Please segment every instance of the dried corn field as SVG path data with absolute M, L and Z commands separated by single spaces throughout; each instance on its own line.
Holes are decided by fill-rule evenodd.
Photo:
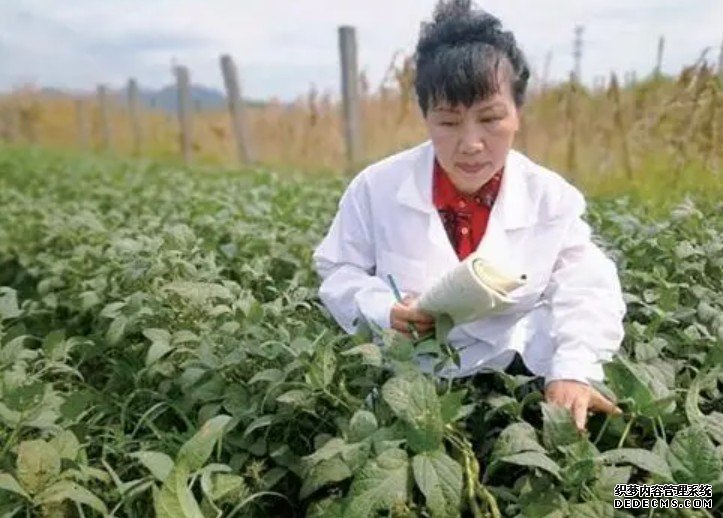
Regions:
M 642 191 L 684 188 L 706 191 L 719 185 L 723 150 L 722 81 L 708 65 L 700 63 L 684 69 L 677 77 L 654 76 L 639 82 L 623 84 L 615 75 L 591 89 L 572 81 L 547 87 L 533 84 L 523 114 L 523 126 L 518 136 L 517 147 L 547 166 L 560 171 L 591 192 L 604 193 L 633 188 Z M 111 132 L 107 146 L 101 130 L 101 111 L 94 95 L 83 99 L 42 95 L 30 87 L 0 97 L 0 139 L 10 143 L 54 148 L 105 151 L 121 155 L 138 154 L 158 160 L 180 160 L 178 122 L 174 114 L 148 108 L 140 114 L 141 145 L 134 144 L 128 107 L 125 103 L 112 103 L 109 115 Z M 279 170 L 342 171 L 346 163 L 340 102 L 330 93 L 312 90 L 292 103 L 271 102 L 246 108 L 252 153 L 260 164 Z M 360 80 L 364 160 L 370 162 L 425 139 L 425 129 L 414 98 L 412 61 L 408 58 L 394 61 L 380 85 L 371 86 L 363 75 Z M 231 165 L 235 160 L 231 122 L 226 110 L 196 110 L 193 126 L 194 161 L 211 165 Z

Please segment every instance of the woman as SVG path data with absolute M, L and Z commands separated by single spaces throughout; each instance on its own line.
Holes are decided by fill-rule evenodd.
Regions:
M 433 22 L 423 27 L 416 51 L 416 92 L 430 141 L 370 165 L 352 180 L 342 197 L 329 232 L 314 252 L 314 264 L 321 278 L 320 298 L 340 325 L 350 334 L 356 331 L 359 318 L 407 334 L 412 323 L 421 334 L 433 330 L 434 318 L 415 308 L 415 297 L 474 250 L 510 272 L 527 275 L 526 285 L 510 293 L 515 305 L 499 314 L 452 328 L 448 340 L 460 353 L 461 367 L 448 375 L 468 376 L 483 368 L 506 369 L 518 352 L 531 372 L 545 378 L 545 400 L 569 408 L 579 429 L 584 429 L 588 410 L 618 413 L 618 409 L 588 383 L 604 379 L 602 365 L 618 350 L 623 336 L 622 319 L 625 309 L 615 266 L 591 240 L 590 227 L 581 219 L 586 205 L 580 192 L 559 176 L 510 148 L 518 128 L 529 74 L 528 66 L 511 33 L 502 30 L 499 19 L 471 7 L 469 0 L 451 0 L 437 5 Z M 387 280 L 392 275 L 405 297 L 398 303 Z

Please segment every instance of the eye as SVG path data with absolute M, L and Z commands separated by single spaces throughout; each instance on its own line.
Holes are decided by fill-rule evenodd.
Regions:
M 487 124 L 488 123 L 495 123 L 500 121 L 504 118 L 502 117 L 497 116 L 495 117 L 488 117 L 482 118 L 478 121 L 481 123 Z
M 456 121 L 441 121 L 438 123 L 442 126 L 449 127 L 453 127 L 458 125 L 458 122 Z

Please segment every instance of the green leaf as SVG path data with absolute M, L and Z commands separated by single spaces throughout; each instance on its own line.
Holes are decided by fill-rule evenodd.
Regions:
M 350 488 L 344 513 L 344 518 L 367 518 L 374 515 L 375 511 L 388 510 L 397 502 L 404 503 L 408 500 L 410 480 L 408 456 L 405 451 L 398 449 L 388 449 L 383 452 L 375 459 L 369 460 L 355 477 Z
M 672 471 L 675 482 L 689 484 L 714 484 L 723 478 L 723 461 L 718 454 L 714 445 L 702 427 L 692 426 L 682 430 L 677 433 L 670 444 L 667 459 Z
M 313 401 L 313 397 L 310 391 L 306 389 L 292 389 L 278 396 L 275 401 L 293 406 L 305 406 L 311 401 Z
M 528 451 L 502 457 L 498 460 L 501 462 L 505 462 L 527 467 L 536 467 L 544 470 L 559 478 L 560 476 L 560 467 L 544 453 L 537 451 Z
M 280 467 L 274 467 L 264 473 L 260 487 L 266 490 L 270 490 L 280 482 L 290 471 L 288 469 Z
M 0 473 L 0 490 L 3 490 L 15 493 L 29 500 L 31 499 L 30 495 L 23 489 L 14 477 L 9 474 L 5 473 Z
M 386 382 L 382 388 L 383 399 L 397 416 L 408 424 L 407 439 L 411 448 L 416 452 L 437 450 L 441 445 L 444 425 L 442 418 L 440 402 L 434 385 L 429 379 L 421 375 L 417 375 L 411 379 L 404 377 L 395 377 Z
M 603 466 L 598 477 L 593 486 L 594 493 L 602 500 L 612 502 L 614 498 L 614 490 L 616 485 L 628 483 L 632 470 L 632 466 L 625 466 L 621 467 L 615 466 Z
M 310 468 L 322 461 L 327 460 L 346 451 L 348 445 L 342 438 L 332 438 L 323 444 L 321 447 L 311 454 L 302 458 L 304 464 Z
M 129 454 L 130 457 L 138 459 L 142 463 L 145 468 L 149 470 L 154 477 L 160 482 L 164 482 L 167 478 L 174 466 L 173 460 L 167 455 L 165 453 L 152 451 L 141 451 Z
M 322 390 L 329 386 L 333 379 L 336 368 L 336 357 L 330 345 L 328 344 L 317 350 L 312 359 L 306 377 L 306 381 L 315 389 Z
M 60 407 L 61 416 L 70 421 L 74 420 L 84 411 L 90 407 L 94 400 L 94 394 L 85 390 L 77 390 L 67 397 Z
M 349 442 L 357 442 L 366 438 L 375 432 L 378 428 L 378 423 L 376 417 L 371 412 L 364 410 L 358 410 L 351 418 L 349 426 Z
M 605 462 L 612 464 L 617 464 L 624 463 L 633 465 L 648 472 L 661 476 L 667 481 L 673 480 L 670 468 L 664 458 L 654 453 L 644 449 L 634 448 L 621 448 L 603 452 L 600 457 Z
M 18 304 L 17 294 L 16 290 L 4 286 L 0 286 L 0 321 L 19 317 L 21 313 Z
M 405 425 L 401 422 L 397 420 L 393 425 L 379 428 L 371 437 L 373 448 L 376 454 L 380 454 L 384 450 L 392 448 L 395 449 L 404 443 L 406 435 Z
M 364 441 L 349 444 L 341 454 L 342 459 L 352 471 L 355 471 L 363 465 L 369 457 L 371 450 L 371 440 L 362 440 Z
M 343 518 L 343 504 L 337 495 L 333 497 L 329 497 L 312 502 L 307 509 L 306 514 L 306 518 Z
M 46 357 L 51 360 L 56 361 L 62 361 L 65 356 L 65 330 L 60 329 L 50 332 L 44 339 L 42 347 Z
M 493 460 L 514 454 L 529 451 L 545 452 L 543 446 L 539 444 L 536 431 L 533 426 L 526 422 L 516 422 L 507 426 L 500 434 L 496 442 L 491 456 Z
M 172 292 L 182 297 L 192 304 L 201 306 L 205 304 L 210 300 L 217 299 L 230 302 L 234 299 L 233 295 L 228 288 L 220 284 L 198 282 L 180 281 L 175 281 L 164 286 L 163 290 Z
M 704 425 L 706 430 L 712 438 L 720 444 L 723 445 L 723 413 L 716 412 L 712 412 L 708 415 L 704 416 Z
M 166 329 L 158 328 L 145 328 L 142 334 L 152 342 L 156 342 L 163 343 L 170 346 L 171 340 L 171 335 Z
M 297 337 L 292 340 L 290 344 L 290 348 L 296 353 L 296 356 L 303 354 L 309 354 L 309 355 L 313 353 L 314 345 L 312 341 L 305 337 Z
M 564 453 L 565 457 L 563 462 L 564 468 L 562 472 L 562 477 L 568 485 L 576 487 L 587 483 L 596 477 L 598 469 L 599 452 L 595 445 L 585 439 L 579 441 L 570 445 L 558 448 Z
M 173 350 L 173 349 L 170 345 L 159 342 L 153 342 L 148 349 L 145 360 L 145 365 L 149 366 L 153 364 Z
M 412 460 L 412 465 L 415 481 L 425 497 L 427 506 L 433 517 L 454 517 L 459 516 L 463 484 L 463 474 L 462 467 L 442 450 L 437 450 L 432 452 L 424 452 L 415 456 Z
M 342 481 L 352 476 L 352 473 L 347 465 L 337 456 L 323 460 L 312 467 L 308 474 L 304 477 L 299 496 L 303 500 L 320 488 L 328 484 Z
M 416 344 L 414 348 L 414 352 L 415 356 L 423 355 L 427 355 L 442 356 L 442 351 L 441 344 L 434 338 L 428 338 Z
M 172 350 L 170 333 L 166 329 L 148 328 L 143 330 L 143 335 L 152 342 L 148 350 L 145 361 L 145 366 L 150 366 Z
M 62 480 L 45 489 L 42 494 L 38 495 L 37 502 L 41 504 L 58 503 L 68 500 L 85 505 L 95 510 L 104 515 L 108 515 L 108 510 L 102 501 L 87 489 L 74 482 L 66 480 Z
M 362 357 L 363 364 L 378 367 L 382 366 L 382 353 L 379 346 L 373 343 L 364 343 L 342 352 L 341 355 L 346 356 L 358 355 Z
M 221 415 L 208 420 L 197 433 L 181 447 L 173 468 L 164 483 L 162 489 L 158 491 L 154 488 L 154 507 L 157 518 L 203 518 L 203 514 L 188 486 L 187 480 L 191 472 L 200 469 L 209 457 L 216 442 L 220 437 L 224 428 L 231 418 L 227 416 Z
M 128 322 L 127 317 L 123 316 L 119 316 L 112 321 L 107 331 L 106 335 L 106 339 L 109 345 L 116 345 L 120 342 L 124 335 Z
M 248 436 L 254 431 L 258 429 L 267 427 L 274 423 L 276 419 L 275 415 L 267 414 L 254 419 L 244 431 L 244 437 Z
M 393 329 L 384 329 L 382 333 L 382 339 L 384 346 L 382 352 L 383 356 L 399 362 L 407 362 L 412 360 L 414 355 L 414 345 L 412 341 L 403 334 Z
M 651 418 L 655 418 L 673 412 L 675 408 L 674 396 L 667 387 L 664 380 L 659 377 L 651 376 L 643 366 L 635 363 L 621 356 L 616 356 L 614 361 L 605 364 L 604 369 L 610 385 L 618 399 L 632 399 L 634 410 L 641 415 Z
M 9 409 L 22 413 L 28 411 L 42 403 L 46 387 L 45 383 L 39 381 L 31 384 L 21 386 L 14 389 L 10 390 L 3 395 L 3 401 Z
M 451 423 L 461 418 L 462 403 L 467 393 L 467 389 L 452 391 L 446 393 L 440 398 L 441 414 L 444 423 Z
M 723 444 L 723 414 L 717 412 L 713 412 L 709 415 L 704 415 L 699 408 L 700 392 L 703 387 L 716 385 L 720 374 L 717 368 L 705 374 L 700 374 L 694 379 L 689 388 L 686 395 L 685 407 L 686 415 L 690 424 L 704 429 L 718 442 Z
M 454 325 L 453 319 L 447 314 L 441 314 L 436 318 L 435 323 L 435 336 L 436 340 L 440 343 L 447 343 L 447 338 Z
M 190 331 L 186 330 L 179 330 L 173 334 L 172 344 L 175 346 L 180 344 L 191 343 L 199 342 L 199 337 L 194 333 Z
M 248 382 L 250 384 L 256 383 L 261 381 L 275 383 L 282 381 L 284 377 L 284 372 L 279 369 L 266 369 L 260 372 L 259 372 L 252 377 Z
M 80 444 L 75 435 L 70 430 L 65 430 L 49 441 L 49 444 L 57 451 L 60 457 L 68 460 L 75 461 L 80 451 Z
M 239 502 L 249 496 L 249 492 L 243 477 L 229 473 L 218 473 L 204 472 L 202 479 L 202 487 L 206 496 L 216 503 L 222 503 L 226 502 L 231 503 Z
M 60 474 L 61 466 L 61 459 L 56 449 L 46 442 L 42 440 L 22 441 L 18 447 L 17 468 L 17 478 L 23 488 L 31 494 L 37 494 L 47 486 Z
M 193 471 L 201 468 L 210 455 L 215 444 L 221 436 L 224 428 L 232 418 L 229 416 L 223 415 L 219 415 L 205 422 L 199 431 L 180 448 L 176 461 L 176 465 L 185 466 L 188 470 Z
M 526 482 L 518 500 L 522 513 L 525 518 L 565 518 L 572 515 L 567 514 L 567 508 L 568 504 L 558 488 L 548 477 L 542 478 L 531 479 L 531 482 Z
M 580 435 L 574 422 L 571 412 L 567 408 L 558 405 L 542 402 L 540 404 L 543 416 L 543 442 L 548 449 L 552 450 L 557 447 L 571 444 L 580 440 Z
M 579 504 L 570 505 L 570 516 L 585 518 L 615 518 L 617 515 L 617 511 L 613 505 L 607 502 L 599 501 L 592 501 Z

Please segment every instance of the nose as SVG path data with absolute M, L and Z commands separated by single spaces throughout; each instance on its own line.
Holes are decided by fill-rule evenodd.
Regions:
M 482 133 L 475 123 L 466 123 L 461 126 L 461 133 L 459 139 L 458 148 L 460 153 L 468 155 L 473 155 L 483 151 L 486 147 Z

